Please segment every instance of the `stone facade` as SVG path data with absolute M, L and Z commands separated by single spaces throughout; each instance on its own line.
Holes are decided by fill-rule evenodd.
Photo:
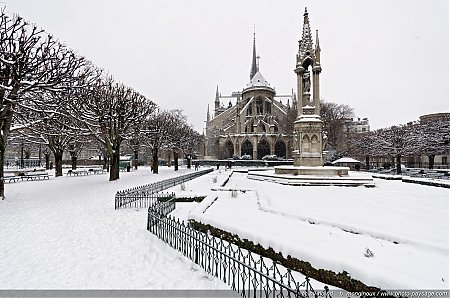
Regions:
M 277 95 L 275 91 L 261 74 L 257 63 L 256 44 L 254 38 L 252 64 L 249 83 L 240 92 L 233 92 L 231 96 L 222 96 L 217 87 L 214 105 L 214 113 L 212 119 L 208 108 L 205 135 L 206 139 L 205 158 L 217 158 L 221 159 L 236 156 L 250 155 L 251 159 L 261 159 L 267 155 L 276 155 L 280 158 L 292 158 L 292 136 L 287 134 L 287 117 L 291 103 L 295 106 L 295 95 Z

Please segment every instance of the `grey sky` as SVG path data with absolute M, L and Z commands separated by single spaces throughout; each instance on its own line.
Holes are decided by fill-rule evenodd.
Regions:
M 302 27 L 304 7 L 308 7 L 312 30 L 319 30 L 322 68 L 321 83 L 321 99 L 353 106 L 358 117 L 368 117 L 373 129 L 415 120 L 422 114 L 449 111 L 449 0 L 346 0 L 282 1 L 262 0 L 240 1 L 236 0 L 220 1 L 194 0 L 190 1 L 144 0 L 2 0 L 9 13 L 17 13 L 51 33 L 121 81 L 135 89 L 166 109 L 182 109 L 196 130 L 202 131 L 208 103 L 212 108 L 217 84 L 222 95 L 241 90 L 249 80 L 252 49 L 253 25 L 256 26 L 257 51 L 260 56 L 260 71 L 279 94 L 287 94 L 296 89 L 295 60 Z

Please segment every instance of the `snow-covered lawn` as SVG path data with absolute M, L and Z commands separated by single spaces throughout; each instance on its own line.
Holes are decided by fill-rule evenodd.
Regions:
M 438 289 L 449 289 L 448 250 L 449 216 L 449 189 L 391 181 L 375 179 L 376 188 L 323 186 L 303 187 L 289 186 L 247 179 L 246 174 L 234 173 L 225 187 L 246 190 L 234 198 L 229 191 L 211 191 L 210 188 L 220 188 L 218 183 L 213 183 L 211 177 L 224 175 L 215 172 L 196 181 L 186 183 L 186 192 L 208 194 L 207 198 L 200 204 L 191 203 L 187 205 L 179 204 L 174 214 L 184 219 L 189 218 L 210 224 L 281 252 L 285 255 L 291 255 L 311 263 L 314 267 L 328 269 L 338 272 L 347 271 L 351 276 L 368 284 L 386 289 L 415 289 L 419 288 Z M 172 189 L 181 193 L 179 186 Z
M 345 270 L 353 277 L 373 286 L 402 289 L 448 289 L 449 189 L 376 179 L 376 188 L 352 187 L 296 187 L 246 179 L 246 174 L 234 173 L 225 187 L 221 187 L 231 172 L 220 170 L 185 183 L 185 190 L 179 185 L 167 190 L 176 192 L 178 197 L 207 196 L 201 203 L 179 203 L 172 214 L 184 220 L 191 218 L 213 225 L 258 243 L 309 262 L 315 267 L 341 272 Z M 147 167 L 131 173 L 122 173 L 119 181 L 109 183 L 107 175 L 52 178 L 48 181 L 28 181 L 6 184 L 7 199 L 0 202 L 0 289 L 161 289 L 228 288 L 228 286 L 213 278 L 146 230 L 147 213 L 145 209 L 132 209 L 114 210 L 114 195 L 116 191 L 183 174 L 187 170 L 183 169 L 176 173 L 173 169 L 162 167 L 160 175 L 152 175 Z M 230 189 L 246 190 L 233 197 Z M 365 257 L 369 249 L 373 253 L 373 257 Z
M 229 288 L 225 284 L 208 276 L 201 268 L 195 265 L 146 230 L 147 210 L 143 209 L 114 210 L 114 196 L 116 191 L 179 175 L 187 170 L 182 169 L 177 173 L 171 168 L 160 167 L 160 175 L 152 175 L 148 167 L 129 173 L 121 173 L 121 180 L 114 182 L 108 182 L 108 175 L 94 175 L 79 177 L 63 177 L 42 181 L 28 181 L 6 184 L 6 200 L 0 202 L 0 289 L 202 289 Z

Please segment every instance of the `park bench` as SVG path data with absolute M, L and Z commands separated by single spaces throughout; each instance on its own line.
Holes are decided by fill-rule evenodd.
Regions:
M 85 169 L 80 169 L 72 170 L 73 169 L 69 170 L 68 171 L 66 175 L 67 176 L 73 176 L 71 175 L 75 176 L 76 174 L 76 176 L 83 175 L 88 175 L 89 173 L 89 171 Z
M 442 175 L 443 177 L 444 175 L 443 173 L 433 172 L 429 172 L 425 174 L 426 179 L 427 178 L 436 179 L 441 179 Z
M 447 173 L 443 173 L 442 177 L 439 179 L 450 179 L 450 172 L 445 172 Z
M 420 170 L 418 171 L 411 171 L 409 174 L 410 177 L 425 177 L 426 174 L 424 170 Z
M 22 177 L 20 176 L 5 176 L 7 177 L 3 177 L 2 179 L 5 183 L 6 182 L 10 183 L 11 181 L 14 182 L 15 182 L 22 179 Z
M 28 173 L 30 174 L 26 174 L 20 177 L 23 179 L 21 180 L 26 179 L 27 181 L 29 180 L 33 180 L 48 179 L 49 181 L 49 177 L 48 173 Z
M 105 172 L 106 171 L 102 168 L 91 168 L 88 170 L 89 174 L 91 173 L 94 174 L 104 174 Z

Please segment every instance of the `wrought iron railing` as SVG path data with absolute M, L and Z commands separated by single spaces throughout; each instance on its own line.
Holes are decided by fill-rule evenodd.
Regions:
M 150 192 L 148 193 L 132 193 L 128 194 L 126 193 L 116 194 L 115 199 L 115 209 L 132 208 L 147 208 L 157 202 L 162 202 L 167 201 L 175 197 L 175 193 L 164 193 Z
M 175 202 L 172 200 L 164 203 L 156 203 L 149 207 L 147 229 L 169 245 L 200 266 L 208 273 L 221 280 L 244 297 L 331 297 L 327 286 L 324 291 L 315 291 L 307 278 L 301 283 L 295 280 L 291 271 L 272 260 L 246 250 L 219 238 L 194 230 L 184 223 L 167 216 L 175 207 Z
M 18 168 L 16 169 L 25 168 L 34 168 L 41 167 L 42 163 L 41 160 L 37 159 L 13 159 L 7 158 L 9 159 L 5 159 L 4 163 L 4 167 L 9 168 Z
M 214 168 L 212 168 L 200 171 L 197 171 L 184 175 L 148 184 L 141 186 L 128 189 L 117 192 L 115 196 L 115 209 L 126 208 L 147 208 L 157 200 L 161 201 L 170 199 L 170 194 L 163 194 L 158 197 L 157 193 L 174 186 L 185 182 L 206 174 L 212 172 Z

